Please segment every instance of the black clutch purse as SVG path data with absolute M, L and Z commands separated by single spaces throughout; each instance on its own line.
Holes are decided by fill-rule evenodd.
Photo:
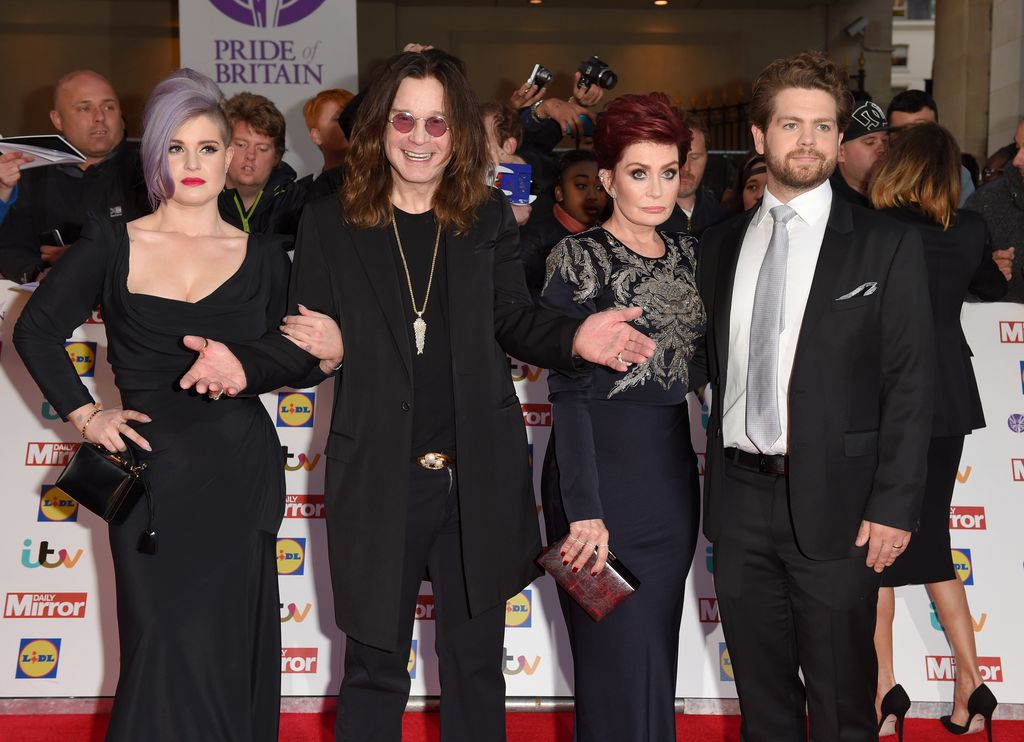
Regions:
M 76 450 L 55 482 L 55 486 L 89 510 L 109 522 L 122 522 L 135 506 L 141 496 L 146 495 L 149 512 L 149 523 L 139 540 L 138 551 L 154 555 L 156 551 L 155 515 L 151 496 L 144 475 L 147 464 L 138 465 L 133 451 L 130 446 L 123 453 L 113 454 L 94 444 L 85 442 Z
M 604 569 L 594 577 L 587 568 L 574 573 L 571 565 L 564 565 L 561 555 L 561 548 L 568 536 L 543 549 L 536 562 L 553 577 L 558 585 L 585 610 L 594 621 L 599 622 L 620 604 L 633 595 L 641 583 L 610 551 Z

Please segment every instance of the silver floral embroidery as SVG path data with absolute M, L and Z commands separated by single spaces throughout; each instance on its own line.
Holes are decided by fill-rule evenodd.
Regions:
M 658 383 L 666 390 L 674 383 L 688 384 L 688 363 L 704 330 L 706 315 L 696 287 L 694 272 L 694 239 L 690 236 L 661 233 L 667 253 L 659 259 L 644 258 L 630 250 L 606 230 L 595 229 L 565 239 L 556 246 L 549 257 L 544 285 L 545 289 L 556 273 L 573 288 L 573 300 L 580 304 L 594 299 L 606 291 L 611 291 L 615 307 L 640 306 L 645 313 L 634 323 L 657 342 L 654 355 L 643 363 L 632 366 L 612 387 L 607 398 L 633 387 L 646 385 L 649 380 Z

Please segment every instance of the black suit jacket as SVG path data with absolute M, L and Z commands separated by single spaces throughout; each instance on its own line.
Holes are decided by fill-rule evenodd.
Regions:
M 298 232 L 289 301 L 330 315 L 341 324 L 346 358 L 337 379 L 327 454 L 325 496 L 330 562 L 337 623 L 346 633 L 369 645 L 390 649 L 396 645 L 412 429 L 412 356 L 407 327 L 412 318 L 404 310 L 394 251 L 389 240 L 389 227 L 355 231 L 343 225 L 336 195 L 310 203 L 303 215 Z M 572 368 L 572 340 L 580 322 L 533 306 L 518 255 L 516 222 L 504 196 L 495 189 L 467 234 L 446 233 L 447 269 L 462 543 L 470 609 L 473 614 L 502 603 L 540 574 L 533 562 L 541 547 L 521 405 L 515 393 L 506 352 L 532 364 L 548 368 Z M 315 382 L 320 376 L 305 377 L 309 357 L 280 335 L 251 345 L 229 345 L 244 364 L 249 391 L 267 391 L 283 384 Z
M 915 531 L 924 487 L 932 411 L 933 330 L 926 269 L 919 234 L 892 220 L 833 197 L 830 212 L 800 331 L 789 388 L 789 482 L 791 517 L 798 544 L 805 555 L 814 559 L 841 559 L 859 552 L 853 545 L 862 519 Z M 730 491 L 723 481 L 722 399 L 729 374 L 730 314 L 737 257 L 755 208 L 706 232 L 698 263 L 698 282 L 709 319 L 704 348 L 695 357 L 690 383 L 697 389 L 704 379 L 713 384 L 713 402 L 707 430 L 704 531 L 713 542 L 733 508 Z M 841 301 L 837 299 L 867 282 L 877 282 L 877 290 Z
M 935 327 L 936 360 L 933 375 L 933 390 L 935 397 L 932 436 L 962 436 L 986 425 L 971 358 L 972 353 L 962 329 L 960 318 L 962 303 L 969 292 L 986 301 L 996 301 L 1006 296 L 1008 284 L 991 257 L 991 248 L 988 242 L 986 225 L 982 217 L 974 212 L 959 210 L 953 224 L 946 230 L 916 209 L 908 208 L 891 208 L 881 212 L 917 230 L 922 237 Z

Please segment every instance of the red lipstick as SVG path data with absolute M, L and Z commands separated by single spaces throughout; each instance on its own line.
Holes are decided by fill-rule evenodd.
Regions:
M 181 181 L 182 185 L 189 186 L 199 186 L 203 185 L 207 182 L 202 178 L 190 177 L 191 178 L 186 178 Z

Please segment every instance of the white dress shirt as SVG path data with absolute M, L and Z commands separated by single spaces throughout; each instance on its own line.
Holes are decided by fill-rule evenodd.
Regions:
M 788 450 L 788 394 L 797 341 L 832 202 L 832 189 L 826 179 L 819 186 L 792 199 L 788 204 L 797 214 L 788 223 L 789 245 L 784 296 L 784 329 L 779 338 L 777 388 L 781 435 L 764 453 L 768 455 L 786 454 Z M 761 205 L 749 225 L 740 248 L 734 279 L 729 334 L 728 376 L 723 401 L 723 440 L 725 447 L 735 447 L 751 453 L 759 452 L 747 436 L 745 419 L 746 391 L 751 318 L 758 274 L 768 247 L 774 223 L 770 210 L 782 203 L 766 188 Z

